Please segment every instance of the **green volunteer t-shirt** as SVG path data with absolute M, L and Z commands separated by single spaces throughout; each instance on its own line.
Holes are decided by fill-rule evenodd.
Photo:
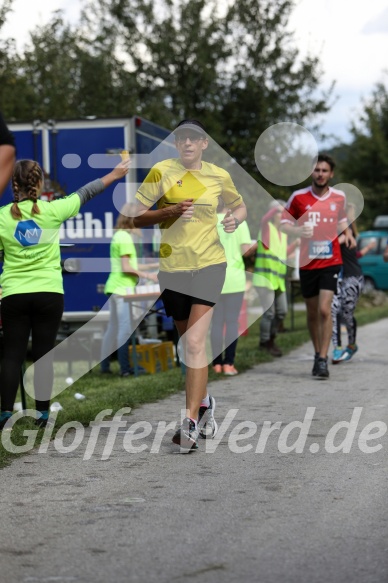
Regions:
M 31 215 L 32 204 L 31 200 L 20 201 L 18 205 L 22 215 L 22 219 L 13 219 L 10 210 L 13 203 L 0 208 L 0 248 L 4 253 L 3 271 L 1 275 L 2 296 L 25 293 L 44 292 L 64 293 L 62 271 L 60 261 L 59 232 L 62 223 L 69 218 L 78 214 L 81 204 L 80 197 L 76 192 L 66 197 L 50 202 L 38 200 L 37 203 L 40 210 L 40 214 Z
M 111 241 L 110 250 L 111 272 L 105 286 L 105 294 L 111 294 L 126 295 L 128 292 L 128 288 L 134 288 L 138 280 L 137 276 L 128 274 L 122 271 L 121 258 L 124 256 L 129 256 L 132 267 L 137 270 L 137 266 L 138 268 L 136 249 L 131 236 L 126 230 L 117 230 Z
M 244 292 L 246 283 L 245 265 L 241 253 L 241 245 L 246 244 L 251 244 L 251 238 L 248 225 L 245 220 L 233 233 L 226 233 L 221 222 L 225 216 L 224 214 L 217 214 L 218 220 L 217 227 L 220 240 L 224 248 L 227 261 L 227 267 L 224 285 L 221 294 Z

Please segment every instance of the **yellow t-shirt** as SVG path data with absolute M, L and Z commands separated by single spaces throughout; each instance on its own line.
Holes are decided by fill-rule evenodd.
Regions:
M 228 172 L 215 165 L 202 161 L 202 166 L 200 170 L 189 170 L 184 167 L 179 159 L 169 159 L 154 165 L 137 192 L 136 197 L 141 203 L 150 208 L 156 203 L 159 210 L 169 205 L 173 205 L 190 198 L 194 199 L 194 213 L 191 219 L 187 220 L 182 217 L 170 219 L 160 224 L 162 231 L 160 250 L 160 270 L 169 272 L 195 270 L 226 261 L 224 250 L 219 238 L 217 228 L 217 215 L 218 197 L 222 197 L 227 207 L 233 209 L 242 204 L 242 197 L 238 192 Z

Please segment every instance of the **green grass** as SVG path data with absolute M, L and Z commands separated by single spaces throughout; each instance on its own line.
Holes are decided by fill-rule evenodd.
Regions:
M 143 375 L 136 378 L 120 378 L 118 374 L 104 375 L 99 374 L 99 365 L 92 370 L 53 400 L 61 403 L 63 410 L 59 412 L 53 435 L 65 423 L 76 420 L 86 426 L 103 410 L 112 410 L 113 414 L 119 409 L 126 407 L 135 408 L 143 404 L 157 401 L 184 389 L 184 379 L 180 367 L 152 375 Z M 266 352 L 258 350 L 259 320 L 249 328 L 249 334 L 239 339 L 235 364 L 239 371 L 243 372 L 256 365 L 274 359 Z M 290 331 L 278 335 L 277 342 L 285 354 L 309 340 L 305 312 L 296 311 L 294 317 L 294 331 L 290 330 L 290 314 L 286 317 L 285 326 Z M 359 327 L 388 316 L 388 305 L 373 307 L 367 296 L 363 297 L 359 303 L 356 314 Z M 31 418 L 23 418 L 15 426 L 11 432 L 4 432 L 12 435 L 12 442 L 18 446 L 26 443 L 26 438 L 23 434 L 25 430 L 37 430 Z M 21 454 L 10 453 L 0 441 L 0 468 Z M 209 380 L 213 381 L 223 379 L 223 375 L 216 375 L 210 369 Z M 85 395 L 85 400 L 77 401 L 73 395 L 77 392 Z M 27 407 L 34 409 L 33 400 L 27 396 Z M 44 432 L 40 429 L 35 444 L 39 444 Z M 118 363 L 114 362 L 112 366 L 113 373 L 118 373 Z M 63 362 L 63 372 L 66 377 L 66 364 Z M 75 372 L 77 367 L 75 362 L 74 367 Z

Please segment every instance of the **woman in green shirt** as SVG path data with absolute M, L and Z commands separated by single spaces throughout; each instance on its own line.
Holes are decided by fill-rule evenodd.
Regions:
M 50 398 L 53 384 L 53 362 L 49 355 L 54 346 L 63 311 L 63 285 L 60 261 L 59 230 L 64 221 L 77 215 L 81 206 L 114 182 L 123 178 L 129 170 L 129 161 L 122 162 L 106 175 L 80 188 L 73 194 L 51 202 L 39 200 L 44 178 L 42 169 L 34 160 L 19 160 L 15 165 L 12 180 L 14 202 L 0 209 L 0 251 L 4 252 L 3 272 L 1 276 L 2 294 L 2 316 L 4 347 L 0 378 L 1 403 L 0 426 L 1 431 L 11 416 L 19 383 L 20 371 L 26 355 L 30 334 L 32 339 L 32 357 L 34 364 L 34 387 L 36 406 L 39 416 L 36 424 L 43 426 L 47 425 Z
M 228 376 L 239 374 L 234 364 L 239 332 L 239 320 L 246 284 L 246 274 L 243 256 L 248 256 L 254 252 L 248 225 L 245 220 L 233 233 L 225 233 L 222 222 L 225 216 L 227 209 L 221 200 L 217 210 L 218 223 L 217 227 L 220 240 L 224 248 L 227 261 L 226 275 L 220 298 L 214 307 L 211 331 L 211 343 L 213 358 L 213 370 L 218 374 L 222 373 Z
M 122 208 L 116 222 L 114 235 L 111 242 L 110 249 L 111 272 L 105 286 L 105 292 L 109 297 L 110 320 L 102 342 L 101 359 L 101 372 L 110 374 L 110 356 L 116 349 L 120 368 L 120 376 L 127 377 L 131 372 L 128 353 L 129 347 L 129 340 L 132 332 L 132 328 L 129 307 L 124 298 L 136 285 L 139 277 L 143 277 L 157 282 L 157 275 L 138 270 L 137 253 L 131 234 L 134 229 L 131 204 L 127 203 Z

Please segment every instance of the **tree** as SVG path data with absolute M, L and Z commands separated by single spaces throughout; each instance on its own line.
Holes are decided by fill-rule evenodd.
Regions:
M 387 214 L 388 202 L 388 87 L 384 80 L 375 86 L 371 96 L 365 103 L 360 119 L 352 124 L 351 131 L 353 138 L 351 143 L 341 148 L 344 159 L 341 167 L 341 171 L 345 180 L 357 185 L 363 194 L 365 203 L 363 215 L 363 220 L 366 226 L 370 226 L 377 214 Z
M 285 28 L 294 4 L 293 0 L 241 0 L 227 4 L 214 0 L 100 0 L 94 1 L 83 10 L 89 28 L 96 35 L 108 37 L 114 33 L 127 57 L 127 67 L 136 72 L 140 112 L 154 121 L 171 127 L 182 118 L 192 117 L 201 119 L 214 139 L 251 172 L 255 172 L 253 153 L 255 143 L 261 132 L 274 123 L 282 121 L 295 121 L 301 124 L 310 123 L 315 115 L 328 111 L 331 91 L 318 95 L 319 80 L 321 73 L 318 57 L 299 58 L 298 50 L 292 46 L 292 36 Z
M 215 8 L 216 3 L 203 0 L 181 3 L 177 7 L 171 0 L 163 0 L 160 4 L 146 0 L 131 0 L 127 2 L 100 0 L 88 5 L 83 12 L 83 20 L 89 31 L 94 30 L 94 36 L 90 40 L 113 37 L 117 40 L 116 48 L 125 59 L 125 67 L 136 74 L 138 103 L 137 112 L 160 124 L 170 127 L 183 117 L 201 117 L 205 122 L 219 106 L 221 85 L 217 69 L 224 59 L 231 54 L 231 49 L 225 47 L 224 34 L 215 15 L 215 10 L 209 10 L 208 18 L 204 22 L 203 11 L 206 6 Z
M 137 99 L 133 87 L 136 83 L 133 74 L 124 71 L 121 63 L 117 58 L 109 40 L 91 45 L 83 34 L 82 28 L 73 28 L 65 22 L 61 11 L 56 11 L 48 23 L 35 29 L 30 35 L 30 41 L 24 49 L 21 55 L 14 55 L 12 61 L 13 76 L 9 75 L 2 85 L 2 91 L 8 119 L 20 120 L 47 119 L 68 119 L 88 116 L 111 117 L 119 115 L 131 115 Z M 9 100 L 4 97 L 12 92 L 13 96 Z
M 230 149 L 237 152 L 240 159 L 242 151 L 252 152 L 259 135 L 272 124 L 285 121 L 294 122 L 304 125 L 310 122 L 316 114 L 328 111 L 329 105 L 330 91 L 318 97 L 317 90 L 321 71 L 317 57 L 311 57 L 301 60 L 297 49 L 293 46 L 292 35 L 286 27 L 294 2 L 286 0 L 277 0 L 269 2 L 254 0 L 245 0 L 232 4 L 228 16 L 229 35 L 233 46 L 237 48 L 234 52 L 233 59 L 235 64 L 226 93 L 225 106 L 222 111 L 223 125 L 228 128 Z M 242 159 L 244 166 L 250 166 L 250 159 Z
M 9 119 L 10 110 L 9 106 L 14 97 L 15 91 L 17 88 L 17 62 L 16 47 L 14 39 L 0 39 L 0 107 L 5 117 Z M 0 32 L 6 21 L 8 15 L 12 8 L 12 0 L 4 0 L 0 5 Z
M 71 26 L 64 21 L 61 11 L 54 12 L 49 23 L 34 30 L 29 43 L 21 55 L 12 54 L 7 65 L 7 74 L 0 88 L 0 96 L 7 105 L 7 118 L 17 120 L 78 118 L 91 115 L 102 117 L 141 115 L 167 128 L 172 128 L 181 118 L 200 118 L 214 139 L 254 177 L 258 175 L 253 156 L 256 140 L 267 127 L 278 122 L 293 121 L 302 125 L 313 124 L 314 116 L 328 111 L 331 92 L 321 93 L 318 87 L 321 71 L 318 57 L 301 58 L 287 29 L 287 23 L 295 0 L 244 0 L 223 2 L 219 0 L 85 0 L 81 22 L 76 26 Z M 260 176 L 260 182 L 275 195 L 280 191 Z

